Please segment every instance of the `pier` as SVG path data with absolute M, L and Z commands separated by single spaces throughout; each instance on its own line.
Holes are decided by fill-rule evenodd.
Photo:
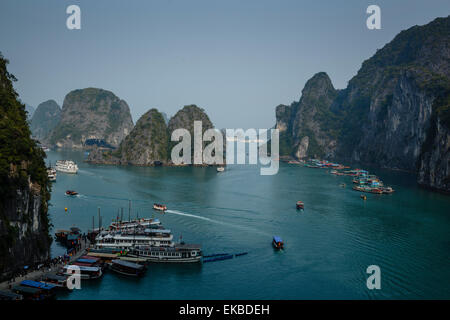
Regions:
M 47 273 L 57 272 L 60 269 L 65 265 L 70 263 L 76 260 L 83 255 L 88 247 L 89 247 L 90 243 L 89 239 L 86 239 L 86 241 L 80 241 L 81 247 L 76 253 L 69 257 L 69 260 L 62 263 L 60 263 L 49 268 L 43 267 L 38 270 L 35 270 L 27 273 L 26 275 L 14 278 L 14 281 L 11 279 L 0 283 L 0 290 L 7 290 L 16 285 L 18 285 L 24 280 L 38 280 Z

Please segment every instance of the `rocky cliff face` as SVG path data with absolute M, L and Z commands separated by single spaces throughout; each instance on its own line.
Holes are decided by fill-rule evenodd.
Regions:
M 140 118 L 131 132 L 122 142 L 116 151 L 103 151 L 97 148 L 89 153 L 88 161 L 92 163 L 103 163 L 127 165 L 152 166 L 158 164 L 167 164 L 168 158 L 168 145 L 169 141 L 167 128 L 162 114 L 156 109 L 151 109 Z
M 364 62 L 357 75 L 350 80 L 347 88 L 337 92 L 324 85 L 308 86 L 313 93 L 306 92 L 312 105 L 318 106 L 322 115 L 310 117 L 316 111 L 306 108 L 291 106 L 292 110 L 290 115 L 292 139 L 289 144 L 292 148 L 289 152 L 297 157 L 310 156 L 319 152 L 310 152 L 312 135 L 320 148 L 313 150 L 323 150 L 322 155 L 331 159 L 346 161 L 353 161 L 385 167 L 407 170 L 419 173 L 419 183 L 444 191 L 450 191 L 445 183 L 449 178 L 448 162 L 443 161 L 449 151 L 439 138 L 445 140 L 449 126 L 450 68 L 450 17 L 437 19 L 425 26 L 416 26 L 402 32 L 372 57 Z M 308 140 L 299 140 L 306 128 L 310 133 L 302 136 L 308 136 Z M 286 123 L 290 121 L 279 117 L 276 122 Z M 299 103 L 301 106 L 305 91 Z
M 91 163 L 104 164 L 136 165 L 141 166 L 149 166 L 157 164 L 167 165 L 171 165 L 170 155 L 172 147 L 179 142 L 170 142 L 171 133 L 176 129 L 181 128 L 187 129 L 190 132 L 192 140 L 194 136 L 194 121 L 201 121 L 203 134 L 207 129 L 213 128 L 212 124 L 204 110 L 194 105 L 189 105 L 177 112 L 170 120 L 167 127 L 163 115 L 155 109 L 150 110 L 140 118 L 132 131 L 122 142 L 116 151 L 105 151 L 97 148 L 91 151 L 87 161 Z M 193 150 L 193 140 L 191 145 Z
M 121 144 L 119 148 L 121 163 L 125 163 L 133 165 L 152 165 L 156 162 L 167 163 L 168 157 L 168 142 L 169 140 L 167 128 L 163 115 L 156 109 L 151 109 L 140 118 L 134 128 Z
M 59 147 L 78 148 L 86 147 L 86 140 L 94 139 L 102 141 L 114 147 L 118 147 L 123 138 L 129 134 L 133 128 L 133 124 L 129 108 L 126 102 L 120 99 L 111 92 L 102 89 L 92 88 L 75 90 L 67 94 L 64 100 L 60 122 L 52 131 L 49 138 L 49 142 Z
M 31 138 L 31 133 L 26 118 L 25 107 L 18 100 L 18 95 L 14 90 L 11 81 L 16 79 L 6 71 L 7 62 L 0 54 L 0 192 L 0 281 L 15 271 L 23 269 L 23 265 L 30 265 L 42 262 L 49 256 L 51 239 L 48 232 L 49 226 L 47 211 L 47 206 L 50 195 L 46 169 L 43 158 L 46 156 Z
M 33 137 L 43 143 L 46 143 L 49 133 L 59 124 L 61 117 L 61 109 L 59 105 L 53 100 L 49 100 L 40 104 L 37 108 L 32 117 L 30 127 Z
M 169 135 L 169 139 L 171 139 L 171 135 L 174 130 L 181 128 L 185 129 L 190 132 L 191 140 L 191 163 L 194 163 L 194 122 L 199 120 L 202 124 L 202 137 L 206 130 L 213 128 L 213 125 L 205 111 L 195 105 L 187 105 L 180 110 L 169 120 L 168 127 Z M 177 142 L 169 142 L 169 150 L 172 150 L 173 146 L 177 144 Z M 205 148 L 206 142 L 203 142 L 203 149 Z
M 333 122 L 333 115 L 329 108 L 338 94 L 334 88 L 327 74 L 322 71 L 313 76 L 306 84 L 302 92 L 301 98 L 299 102 L 295 102 L 289 106 L 281 105 L 277 107 L 277 122 L 276 127 L 280 129 L 283 149 L 279 152 L 283 155 L 293 154 L 297 158 L 331 156 L 334 151 L 336 143 L 336 134 L 333 130 L 334 126 Z

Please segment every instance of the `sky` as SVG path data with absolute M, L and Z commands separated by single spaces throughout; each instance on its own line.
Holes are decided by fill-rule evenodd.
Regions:
M 414 25 L 423 25 L 438 17 L 450 15 L 450 0 L 418 0 L 314 0 L 269 0 L 122 0 L 0 0 L 0 52 L 10 61 L 9 70 L 18 80 L 14 85 L 22 101 L 35 107 L 42 102 L 52 98 L 61 106 L 67 93 L 76 89 L 94 87 L 110 90 L 129 105 L 134 122 L 150 108 L 157 108 L 172 117 L 184 105 L 195 104 L 204 109 L 217 128 L 267 128 L 275 125 L 275 107 L 280 104 L 288 104 L 299 100 L 304 84 L 317 72 L 326 71 L 336 88 L 345 88 L 348 82 L 357 72 L 363 62 L 395 37 L 397 33 Z M 74 3 L 81 8 L 81 30 L 69 30 L 66 26 L 66 8 Z M 381 30 L 370 30 L 366 27 L 367 7 L 374 4 L 381 8 Z

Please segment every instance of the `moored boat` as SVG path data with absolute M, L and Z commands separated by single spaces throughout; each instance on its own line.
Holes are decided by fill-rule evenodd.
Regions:
M 119 259 L 111 260 L 111 264 L 110 269 L 115 272 L 123 275 L 132 276 L 138 277 L 143 275 L 145 273 L 146 269 L 144 265 L 123 260 Z
M 194 244 L 176 243 L 173 247 L 163 247 L 145 246 L 141 246 L 131 249 L 128 256 L 132 257 L 136 257 L 146 259 L 147 262 L 170 263 L 189 263 L 200 262 L 202 258 L 202 253 L 200 245 Z
M 41 275 L 40 282 L 41 282 L 48 285 L 52 285 L 60 289 L 67 289 L 67 276 L 59 275 L 52 273 L 48 273 L 42 276 Z
M 219 167 L 215 170 L 217 170 L 217 172 L 224 172 L 225 168 L 223 167 Z
M 50 299 L 55 297 L 55 294 L 56 286 L 52 284 L 48 284 L 38 281 L 28 280 L 24 280 L 20 282 L 20 286 L 25 287 L 37 289 L 41 289 L 41 295 L 46 299 Z
M 54 297 L 54 295 L 50 294 L 49 293 L 46 289 L 30 287 L 21 285 L 18 285 L 11 288 L 12 292 L 19 295 L 23 297 L 23 300 L 29 300 L 38 301 L 50 299 Z
M 7 291 L 0 290 L 0 301 L 18 301 L 23 300 L 24 297 L 20 294 L 15 293 Z
M 83 280 L 88 280 L 100 278 L 103 274 L 101 267 L 90 267 L 84 266 L 70 265 L 65 265 L 60 273 L 64 275 L 72 275 L 77 273 L 77 270 L 79 270 L 80 278 Z

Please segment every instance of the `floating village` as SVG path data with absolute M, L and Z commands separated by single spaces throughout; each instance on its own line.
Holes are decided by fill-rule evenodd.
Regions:
M 335 163 L 325 160 L 312 159 L 307 161 L 285 160 L 289 164 L 303 165 L 308 168 L 321 169 L 327 169 L 330 174 L 337 176 L 349 176 L 353 178 L 352 181 L 353 185 L 352 190 L 365 193 L 382 194 L 390 194 L 395 191 L 392 187 L 384 185 L 383 181 L 377 176 L 369 173 L 369 171 L 362 169 L 352 169 L 348 166 L 345 166 L 341 164 Z M 346 187 L 346 183 L 342 183 L 340 187 Z M 365 195 L 361 195 L 362 198 L 366 199 Z M 296 208 L 299 208 L 298 204 Z
M 231 259 L 246 255 L 249 252 L 231 253 L 217 253 L 204 255 L 200 244 L 188 244 L 181 240 L 175 241 L 171 230 L 164 227 L 158 218 L 139 218 L 131 219 L 131 208 L 128 213 L 128 220 L 123 220 L 123 210 L 108 226 L 102 227 L 102 218 L 99 207 L 98 212 L 98 226 L 95 225 L 95 217 L 92 217 L 92 229 L 84 233 L 78 227 L 72 227 L 67 230 L 56 230 L 54 240 L 67 249 L 65 255 L 54 258 L 47 263 L 29 268 L 9 281 L 7 288 L 0 288 L 0 300 L 41 300 L 54 299 L 60 291 L 70 292 L 77 280 L 82 281 L 100 281 L 105 272 L 115 273 L 123 277 L 144 277 L 152 263 L 205 263 Z M 329 174 L 337 176 L 350 176 L 353 184 L 352 190 L 363 193 L 360 198 L 367 200 L 365 193 L 382 194 L 390 194 L 394 192 L 392 188 L 384 185 L 381 179 L 365 170 L 357 169 L 324 160 L 311 159 L 307 161 L 281 160 L 289 164 L 298 165 L 314 169 L 327 169 Z M 66 174 L 76 174 L 79 168 L 72 160 L 56 161 L 56 167 L 48 167 L 48 176 L 51 181 L 56 181 L 57 171 Z M 275 250 L 284 250 L 284 242 L 280 236 L 276 235 L 272 237 L 272 245 Z M 168 210 L 166 205 L 154 203 L 153 210 L 163 213 Z M 300 200 L 295 205 L 297 210 L 304 211 L 307 204 Z M 68 190 L 64 193 L 69 197 L 78 197 L 78 191 Z M 340 187 L 346 188 L 346 183 L 341 183 Z

